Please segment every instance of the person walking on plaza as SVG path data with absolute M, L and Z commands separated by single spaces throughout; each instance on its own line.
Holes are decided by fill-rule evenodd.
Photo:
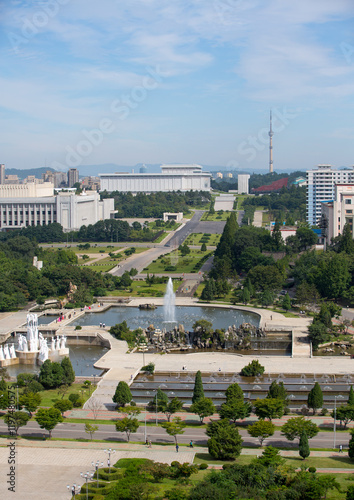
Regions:
M 177 454 L 179 450 L 179 446 L 177 443 L 176 445 L 176 450 Z
M 190 444 L 190 448 L 193 448 L 193 442 L 191 439 Z

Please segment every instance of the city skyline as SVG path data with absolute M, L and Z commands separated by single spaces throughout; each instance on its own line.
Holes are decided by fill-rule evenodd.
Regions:
M 173 4 L 148 0 L 117 4 L 109 0 L 90 5 L 82 0 L 56 0 L 32 2 L 13 0 L 1 6 L 1 73 L 0 118 L 3 131 L 0 150 L 0 161 L 8 168 L 33 168 L 46 166 L 58 169 L 78 168 L 82 165 L 112 163 L 132 166 L 139 163 L 196 163 L 249 171 L 269 168 L 269 110 L 273 116 L 273 149 L 274 171 L 310 169 L 322 162 L 339 167 L 353 165 L 353 152 L 354 38 L 352 29 L 354 6 L 349 0 L 311 2 L 300 1 L 295 4 L 286 4 L 275 1 L 215 0 L 206 5 L 198 0 L 191 1 L 175 0 Z

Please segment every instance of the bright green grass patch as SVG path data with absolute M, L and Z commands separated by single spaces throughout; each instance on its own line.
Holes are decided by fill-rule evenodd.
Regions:
M 68 390 L 64 396 L 63 399 L 68 399 L 70 394 L 79 394 L 81 399 L 85 402 L 90 396 L 93 392 L 96 387 L 91 384 L 91 390 L 84 388 L 83 384 L 75 383 L 70 386 Z M 62 398 L 62 394 L 58 393 L 58 389 L 52 389 L 50 390 L 41 391 L 40 393 L 42 400 L 40 406 L 45 407 L 50 407 L 54 405 L 54 403 Z
M 168 254 L 162 256 L 154 261 L 143 271 L 152 274 L 162 274 L 166 273 L 170 274 L 177 273 L 187 273 L 198 272 L 200 268 L 196 269 L 196 267 L 201 258 L 209 252 L 201 252 L 201 250 L 192 249 L 190 253 L 183 257 L 179 251 L 175 251 Z
M 229 211 L 218 211 L 213 214 L 211 214 L 208 212 L 204 212 L 203 217 L 202 215 L 201 221 L 226 221 L 228 217 L 229 217 L 231 212 Z
M 213 234 L 206 236 L 202 233 L 191 233 L 193 234 L 189 235 L 185 242 L 188 246 L 195 246 L 200 245 L 200 246 L 205 242 L 206 246 L 217 246 L 220 240 L 221 236 L 220 234 Z
M 109 295 L 114 296 L 144 297 L 163 296 L 166 291 L 166 283 L 162 283 L 154 284 L 150 286 L 144 281 L 137 281 L 137 280 L 132 283 L 130 290 L 116 290 L 109 292 Z M 174 279 L 173 282 L 174 292 L 180 286 L 182 279 Z M 168 274 L 166 272 L 166 277 Z

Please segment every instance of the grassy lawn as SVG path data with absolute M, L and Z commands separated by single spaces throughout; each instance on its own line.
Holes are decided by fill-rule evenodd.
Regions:
M 221 236 L 220 234 L 212 234 L 209 236 L 207 236 L 203 233 L 192 233 L 184 242 L 188 245 L 194 245 L 192 246 L 202 245 L 203 241 L 199 241 L 202 239 L 206 239 L 205 243 L 207 247 L 210 246 L 217 246 L 220 240 Z
M 142 297 L 161 297 L 165 295 L 166 289 L 166 283 L 156 284 L 150 285 L 152 286 L 147 285 L 145 281 L 134 281 L 130 290 L 115 290 L 109 293 L 109 295 L 116 296 Z M 173 283 L 175 292 L 181 283 L 181 279 L 175 280 L 174 278 Z
M 300 457 L 284 457 L 286 464 L 295 468 L 299 468 L 304 465 L 308 468 L 309 467 L 323 468 L 354 469 L 354 463 L 348 456 L 338 457 L 310 457 L 304 460 Z M 207 463 L 208 464 L 221 466 L 226 463 L 233 463 L 229 461 L 219 461 L 214 459 L 207 453 L 196 453 L 194 460 L 195 464 Z M 257 455 L 261 455 L 264 448 L 259 448 L 257 454 L 253 455 L 241 455 L 234 461 L 237 463 L 243 465 L 249 464 Z
M 49 407 L 53 406 L 56 401 L 62 399 L 62 394 L 58 393 L 58 389 L 52 389 L 50 390 L 41 391 L 40 394 L 42 399 L 41 404 L 42 407 Z M 65 395 L 63 399 L 68 399 L 70 394 L 79 394 L 81 399 L 85 402 L 90 397 L 89 390 L 84 387 L 83 384 L 75 383 L 70 386 L 70 387 Z M 91 395 L 95 388 L 91 384 Z
M 226 221 L 229 216 L 231 212 L 229 211 L 218 211 L 211 215 L 207 212 L 204 213 L 201 219 L 201 221 L 215 221 L 222 220 Z
M 164 231 L 159 237 L 155 239 L 153 243 L 159 243 L 166 237 L 168 233 Z
M 191 252 L 187 255 L 183 257 L 179 251 L 175 251 L 163 256 L 161 256 L 150 264 L 143 272 L 146 272 L 151 274 L 164 273 L 172 274 L 175 273 L 185 273 L 198 272 L 199 268 L 196 271 L 195 267 L 203 256 L 204 256 L 209 252 L 201 252 L 201 250 L 191 249 Z

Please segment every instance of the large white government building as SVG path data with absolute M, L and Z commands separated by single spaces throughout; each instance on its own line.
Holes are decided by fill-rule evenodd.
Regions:
M 143 172 L 137 173 L 124 173 L 102 174 L 99 175 L 101 183 L 101 191 L 113 192 L 113 191 L 137 193 L 142 192 L 146 193 L 178 191 L 184 192 L 189 191 L 210 191 L 210 187 L 211 173 L 202 171 L 202 166 L 195 164 L 171 164 L 171 165 L 161 165 L 161 173 L 147 173 Z
M 33 182 L 24 184 L 8 184 L 0 185 L 0 230 L 4 231 L 31 226 L 45 225 L 56 222 L 62 225 L 64 231 L 77 230 L 84 225 L 94 224 L 100 220 L 114 218 L 114 198 L 100 200 L 100 195 L 96 192 L 84 192 L 77 196 L 74 192 L 61 192 L 55 194 L 53 184 L 49 182 L 37 183 Z

